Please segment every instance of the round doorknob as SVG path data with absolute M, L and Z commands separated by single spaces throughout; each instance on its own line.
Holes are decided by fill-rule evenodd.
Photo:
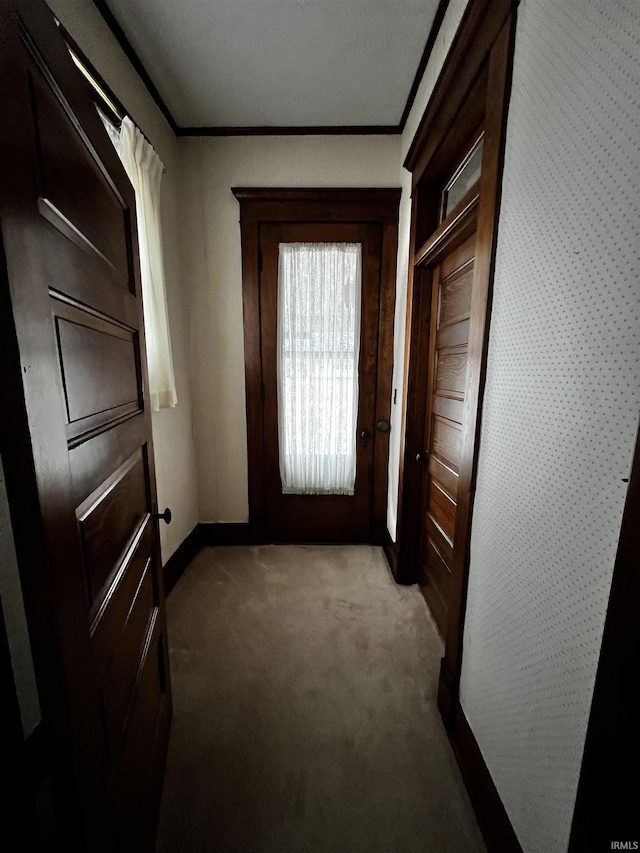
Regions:
M 159 520 L 163 520 L 166 524 L 170 524 L 172 519 L 172 514 L 170 508 L 166 507 L 163 513 L 154 513 L 152 517 Z

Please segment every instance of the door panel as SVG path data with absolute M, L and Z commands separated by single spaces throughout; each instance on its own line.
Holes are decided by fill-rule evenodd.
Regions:
M 368 541 L 371 536 L 372 499 L 380 281 L 381 230 L 379 225 L 350 223 L 304 224 L 268 223 L 260 227 L 261 273 L 261 319 L 264 398 L 266 499 L 267 528 L 271 538 L 282 541 Z M 283 495 L 279 468 L 277 372 L 278 245 L 296 242 L 341 242 L 362 244 L 361 328 L 358 367 L 359 389 L 356 452 L 356 478 L 354 495 Z
M 434 270 L 432 278 L 432 315 L 430 335 L 431 341 L 425 443 L 427 460 L 421 528 L 421 585 L 440 631 L 445 635 L 452 587 L 451 576 L 454 567 L 458 490 L 466 385 L 475 238 L 475 234 L 450 252 Z
M 23 482 L 17 480 L 18 467 L 9 464 L 10 501 L 17 511 L 31 487 L 39 515 L 23 513 L 40 550 L 40 575 L 34 578 L 26 557 L 30 545 L 17 536 L 37 671 L 43 692 L 43 715 L 52 737 L 53 771 L 68 849 L 151 851 L 171 712 L 164 605 L 157 527 L 153 454 L 147 396 L 144 339 L 133 191 L 45 4 L 21 4 L 21 20 L 12 18 L 0 48 L 0 109 L 12 119 L 1 139 L 0 176 L 2 235 L 7 272 L 2 333 L 14 348 L 2 368 L 15 374 L 12 386 L 20 429 L 2 433 L 3 460 L 10 451 L 19 452 Z M 47 622 L 46 640 L 39 641 L 40 620 Z
M 32 107 L 37 131 L 36 139 L 41 185 L 41 213 L 83 251 L 96 256 L 110 268 L 117 279 L 126 286 L 132 284 L 129 271 L 130 251 L 126 234 L 129 230 L 128 211 L 112 182 L 105 176 L 102 165 L 74 126 L 76 118 L 64 102 L 37 70 L 30 74 L 33 103 Z M 69 174 L 74 174 L 74 181 L 69 181 Z

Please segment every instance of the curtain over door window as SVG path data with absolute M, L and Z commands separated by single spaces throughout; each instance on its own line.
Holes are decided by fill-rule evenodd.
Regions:
M 280 243 L 278 274 L 278 412 L 280 473 L 283 494 L 354 495 L 356 474 L 356 437 L 358 406 L 358 365 L 360 341 L 362 245 L 358 243 Z

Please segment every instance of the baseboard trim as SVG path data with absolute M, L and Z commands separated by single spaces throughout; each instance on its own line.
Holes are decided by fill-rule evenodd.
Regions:
M 449 736 L 457 759 L 489 853 L 523 853 L 522 849 L 469 724 L 460 703 L 456 701 L 453 706 Z
M 388 529 L 385 529 L 385 534 L 381 544 L 392 574 L 395 580 L 397 581 L 398 575 L 398 555 L 397 544 L 392 539 Z
M 250 523 L 201 523 L 198 525 L 200 541 L 201 546 L 244 545 L 258 544 L 259 537 L 258 532 Z
M 185 539 L 163 567 L 163 572 L 165 592 L 166 597 L 171 591 L 201 547 L 199 523 Z

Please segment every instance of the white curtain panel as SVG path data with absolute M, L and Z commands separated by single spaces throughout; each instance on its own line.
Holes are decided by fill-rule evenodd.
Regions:
M 163 165 L 158 155 L 128 116 L 123 119 L 119 134 L 114 138 L 113 129 L 107 128 L 135 191 L 147 357 L 149 378 L 150 400 L 152 410 L 174 407 L 177 403 L 166 299 L 160 216 L 160 189 L 163 170 Z
M 279 247 L 277 352 L 279 443 L 280 472 L 283 494 L 353 495 L 356 475 L 356 440 L 358 397 L 358 364 L 360 343 L 361 287 L 361 243 L 281 243 Z

